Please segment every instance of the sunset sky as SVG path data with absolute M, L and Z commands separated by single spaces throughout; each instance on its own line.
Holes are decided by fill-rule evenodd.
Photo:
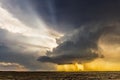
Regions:
M 120 0 L 0 0 L 0 71 L 120 71 Z

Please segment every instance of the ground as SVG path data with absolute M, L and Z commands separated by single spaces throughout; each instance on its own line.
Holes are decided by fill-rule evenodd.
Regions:
M 0 80 L 120 80 L 120 72 L 0 72 Z

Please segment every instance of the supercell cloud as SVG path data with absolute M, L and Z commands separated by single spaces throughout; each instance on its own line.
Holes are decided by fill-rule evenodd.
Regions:
M 119 46 L 120 33 L 119 20 L 120 17 L 118 13 L 120 13 L 119 8 L 120 8 L 119 6 L 120 2 L 111 0 L 110 1 L 104 0 L 106 1 L 96 1 L 94 0 L 90 1 L 86 0 L 84 1 L 74 0 L 76 1 L 71 0 L 67 0 L 65 1 L 61 0 L 59 1 L 54 1 L 54 5 L 56 8 L 57 21 L 59 28 L 58 26 L 58 30 L 62 30 L 62 28 L 67 31 L 63 31 L 66 33 L 64 37 L 60 40 L 62 40 L 60 44 L 55 49 L 54 47 L 53 51 L 48 51 L 45 56 L 40 57 L 38 60 L 42 62 L 50 62 L 58 64 L 65 64 L 74 63 L 76 62 L 81 63 L 88 62 L 97 58 L 103 58 L 107 56 L 102 52 L 101 51 L 101 47 L 99 46 L 99 42 L 102 37 L 105 40 L 103 42 L 105 41 L 109 43 L 113 43 L 113 45 L 115 41 Z M 61 26 L 61 24 L 67 24 L 67 26 Z M 119 38 L 114 37 L 112 36 L 116 36 Z M 105 39 L 104 38 L 106 37 L 109 37 Z M 71 26 L 72 24 L 72 28 Z M 105 36 L 103 37 L 101 36 Z M 67 29 L 69 30 L 66 30 Z

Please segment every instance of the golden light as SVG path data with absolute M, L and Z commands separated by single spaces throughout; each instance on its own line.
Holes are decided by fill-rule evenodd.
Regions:
M 110 62 L 103 59 L 97 59 L 95 60 L 87 63 L 79 64 L 77 63 L 71 64 L 57 65 L 57 71 L 67 71 L 65 72 L 74 71 L 120 71 L 120 63 L 118 62 L 119 63 L 115 62 L 117 63 L 113 62 Z
M 57 71 L 83 71 L 84 69 L 83 65 L 81 64 L 75 63 L 73 64 L 67 64 L 61 65 L 57 65 Z
M 93 61 L 88 63 L 85 63 L 84 66 L 85 71 L 120 71 L 120 63 L 118 62 L 110 62 L 103 59 L 97 59 Z

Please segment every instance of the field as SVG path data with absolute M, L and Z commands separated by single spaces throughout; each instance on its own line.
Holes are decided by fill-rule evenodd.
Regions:
M 120 80 L 120 72 L 0 72 L 0 80 Z

